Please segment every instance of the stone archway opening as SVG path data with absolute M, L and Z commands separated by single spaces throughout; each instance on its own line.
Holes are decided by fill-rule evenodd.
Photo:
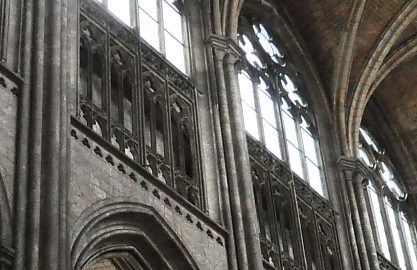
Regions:
M 102 249 L 95 254 L 92 254 L 91 256 L 84 265 L 81 269 L 84 270 L 146 270 L 159 269 L 158 266 L 155 269 L 155 265 L 153 265 L 134 248 L 118 245 L 120 246 L 109 247 Z
M 86 268 L 88 269 L 85 270 L 121 270 L 113 261 L 113 259 L 106 259 L 95 262 L 93 265 L 92 265 Z
M 114 256 L 116 257 L 106 258 L 100 258 L 96 260 L 87 266 L 86 265 L 85 270 L 151 270 L 147 264 L 143 262 L 141 262 L 137 260 L 131 256 Z
M 198 269 L 197 265 L 182 242 L 171 228 L 156 211 L 148 206 L 131 202 L 113 202 L 103 201 L 101 205 L 95 205 L 80 218 L 81 222 L 77 226 L 79 230 L 75 236 L 71 252 L 72 264 L 75 270 L 150 270 L 154 269 L 163 270 L 171 270 L 175 269 L 188 270 Z

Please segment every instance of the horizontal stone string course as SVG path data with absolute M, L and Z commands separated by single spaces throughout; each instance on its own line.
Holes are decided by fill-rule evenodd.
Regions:
M 174 205 L 175 200 L 170 198 L 170 196 L 161 192 L 157 187 L 149 188 L 153 184 L 149 181 L 144 180 L 139 183 L 142 188 L 147 191 L 151 191 L 154 197 L 159 200 L 163 199 L 164 204 L 175 209 L 175 213 L 184 218 L 191 223 L 196 223 L 197 228 L 201 229 L 201 233 L 206 235 L 207 238 L 214 240 L 219 246 L 224 246 L 224 236 L 214 234 L 212 228 L 211 230 L 208 226 L 203 226 L 204 222 L 200 220 L 193 214 L 189 213 L 185 210 L 179 205 Z M 115 157 L 109 154 L 92 140 L 76 129 L 72 128 L 70 133 L 74 141 L 78 142 L 88 149 L 93 151 L 99 158 L 104 158 L 110 166 L 114 166 L 116 164 Z M 118 171 L 123 175 L 128 174 L 130 179 L 137 183 L 137 172 L 128 170 L 129 166 L 125 164 L 121 161 L 117 161 L 119 165 L 117 167 Z M 160 180 L 154 179 L 155 182 Z M 207 227 L 207 229 L 203 228 Z

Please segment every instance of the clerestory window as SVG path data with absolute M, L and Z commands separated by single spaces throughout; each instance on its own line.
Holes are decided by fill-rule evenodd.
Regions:
M 326 187 L 324 179 L 323 167 L 321 162 L 317 130 L 312 111 L 302 94 L 308 89 L 294 66 L 290 63 L 283 50 L 263 24 L 256 23 L 251 25 L 240 26 L 239 43 L 245 54 L 245 66 L 238 75 L 245 127 L 248 134 L 260 142 L 277 157 L 289 164 L 293 172 L 303 179 L 316 191 L 324 197 L 326 193 Z
M 375 240 L 379 251 L 384 257 L 387 260 L 403 269 L 417 269 L 417 256 L 415 227 L 407 215 L 407 194 L 406 190 L 398 179 L 395 168 L 390 160 L 374 138 L 365 128 L 360 128 L 360 140 L 359 157 L 369 168 L 372 173 L 372 179 L 369 179 L 366 196 Z
M 181 0 L 96 0 L 107 9 L 116 17 L 129 27 L 134 28 L 147 43 L 162 54 L 183 73 L 188 73 L 186 37 L 186 20 L 182 14 L 183 8 L 183 4 Z
M 297 69 L 290 59 L 290 53 L 297 53 L 297 48 L 287 52 L 288 44 L 294 42 L 280 31 L 259 22 L 259 17 L 253 17 L 252 9 L 239 18 L 238 41 L 245 55 L 238 77 L 244 124 L 247 132 L 248 151 L 250 156 L 255 205 L 260 229 L 259 238 L 265 269 L 341 269 L 340 264 L 335 226 L 335 212 L 325 197 L 327 193 L 320 153 L 317 128 L 313 113 L 306 99 L 310 86 L 303 79 L 304 70 Z M 281 44 L 279 37 L 285 38 Z M 320 211 L 321 205 L 325 211 Z

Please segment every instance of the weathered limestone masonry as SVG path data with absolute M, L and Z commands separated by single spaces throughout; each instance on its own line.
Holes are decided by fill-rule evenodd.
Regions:
M 43 1 L 22 1 L 22 16 L 25 20 L 22 25 L 22 51 L 21 56 L 23 84 L 19 96 L 21 100 L 20 117 L 18 124 L 19 136 L 19 144 L 17 156 L 16 195 L 16 212 L 14 230 L 16 255 L 14 269 L 67 269 L 66 230 L 66 202 L 67 168 L 68 156 L 67 152 L 68 120 L 66 98 L 67 90 L 66 79 L 67 57 L 66 36 L 67 2 L 59 0 L 47 0 Z
M 365 199 L 364 188 L 364 184 L 369 176 L 368 169 L 358 160 L 341 156 L 338 161 L 340 170 L 344 173 L 346 186 L 347 186 L 349 205 L 350 203 L 351 218 L 354 225 L 355 234 L 355 238 L 358 244 L 360 259 L 360 266 L 356 265 L 357 269 L 380 269 L 379 263 L 372 231 Z
M 114 248 L 117 237 L 122 239 L 119 244 L 133 247 L 142 252 L 141 242 L 151 241 L 160 245 L 157 250 L 168 259 L 178 248 L 179 256 L 186 256 L 182 254 L 190 252 L 190 261 L 195 260 L 195 269 L 227 269 L 226 243 L 225 242 L 226 232 L 202 213 L 183 199 L 172 193 L 166 186 L 155 179 L 147 172 L 140 169 L 127 158 L 113 150 L 111 146 L 93 133 L 88 131 L 79 124 L 73 122 L 73 127 L 71 133 L 71 184 L 69 190 L 69 201 L 68 224 L 71 234 L 71 261 L 72 269 L 80 269 L 91 260 L 90 242 L 110 242 Z M 120 222 L 122 228 L 114 228 L 114 232 L 110 232 L 110 223 L 105 231 L 97 231 L 93 225 L 103 223 L 107 218 L 114 223 Z M 142 234 L 143 239 L 135 243 L 131 240 Z M 146 215 L 149 210 L 155 221 L 149 221 Z M 185 265 L 181 268 L 177 265 L 176 269 L 190 269 Z M 101 221 L 100 213 L 106 216 Z M 132 232 L 127 231 L 137 231 L 137 234 Z M 126 216 L 121 215 L 126 212 Z
M 0 159 L 0 231 L 0 270 L 6 269 L 12 265 L 14 256 L 12 225 L 12 213 L 14 198 L 13 186 L 15 173 L 14 170 L 15 154 L 16 132 L 17 107 L 18 99 L 18 88 L 21 81 L 19 77 L 9 71 L 0 63 L 0 132 L 1 136 Z
M 0 270 L 276 270 L 280 269 L 355 270 L 407 270 L 416 268 L 417 120 L 416 72 L 417 68 L 417 0 L 380 1 L 364 0 L 309 0 L 301 1 L 279 0 L 0 0 Z M 124 8 L 123 16 L 112 4 Z

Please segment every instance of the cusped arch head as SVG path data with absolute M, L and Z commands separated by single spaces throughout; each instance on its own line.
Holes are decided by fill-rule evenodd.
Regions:
M 172 270 L 176 269 L 187 270 L 198 270 L 196 263 L 184 245 L 163 218 L 151 207 L 126 199 L 108 199 L 93 205 L 84 211 L 72 230 L 71 257 L 72 269 L 79 270 L 86 269 L 93 263 L 105 259 L 120 259 L 127 260 L 131 266 L 137 264 L 144 269 L 151 269 Z
M 249 28 L 263 26 L 277 46 L 280 56 L 285 63 L 284 67 L 277 70 L 285 74 L 290 75 L 291 79 L 300 90 L 310 107 L 315 108 L 322 108 L 319 110 L 313 110 L 316 116 L 320 114 L 318 118 L 330 123 L 331 119 L 330 114 L 330 105 L 326 96 L 323 84 L 318 73 L 307 45 L 302 40 L 298 33 L 296 28 L 280 5 L 274 4 L 274 1 L 262 1 L 262 4 L 255 0 L 245 0 L 240 15 L 240 22 L 238 31 L 234 34 L 243 33 Z

